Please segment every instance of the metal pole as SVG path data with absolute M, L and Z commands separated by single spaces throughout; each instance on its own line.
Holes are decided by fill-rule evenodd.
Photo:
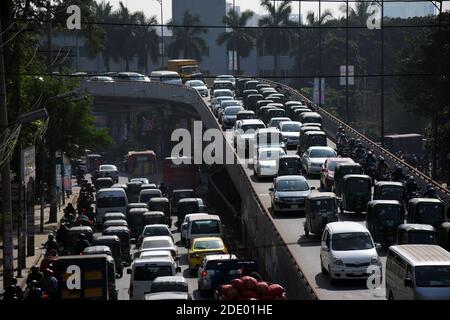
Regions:
M 40 234 L 44 233 L 44 224 L 45 204 L 45 190 L 47 189 L 45 186 L 45 178 L 44 180 L 45 172 L 46 150 L 45 146 L 46 142 L 44 137 L 42 142 L 41 163 L 41 179 L 40 184 L 41 182 L 40 191 Z
M 318 31 L 319 29 L 319 102 L 318 106 L 321 107 L 322 103 L 322 69 L 321 58 L 322 54 L 321 33 L 321 0 L 319 0 L 319 13 L 318 18 L 319 26 Z
M 348 75 L 349 55 L 349 2 L 350 1 L 346 0 L 346 118 L 348 123 L 350 121 L 349 110 L 349 82 Z
M 61 169 L 61 192 L 62 204 L 65 205 L 65 187 L 64 183 L 65 179 L 65 174 L 64 157 L 64 153 L 61 149 Z
M 381 122 L 380 127 L 381 143 L 381 147 L 385 148 L 384 147 L 384 94 L 384 29 L 383 25 L 384 11 L 384 0 L 381 0 L 381 19 L 380 23 L 381 29 L 381 119 L 380 117 Z
M 162 68 L 164 68 L 165 54 L 165 49 L 164 32 L 164 27 L 163 10 L 163 5 L 162 0 L 160 0 L 161 12 L 161 30 L 162 46 L 161 51 L 162 49 L 162 59 L 161 64 L 162 62 Z
M 233 76 L 235 76 L 235 72 L 236 68 L 235 63 L 235 57 L 236 45 L 235 34 L 235 30 L 234 25 L 232 30 L 233 34 L 233 42 L 232 49 L 233 47 L 232 56 L 232 68 L 233 68 L 232 72 Z M 233 0 L 233 21 L 236 16 L 235 5 L 235 0 Z
M 1 194 L 2 202 L 3 224 L 2 223 L 3 231 L 3 285 L 5 289 L 9 284 L 14 275 L 13 272 L 13 241 L 12 218 L 11 184 L 10 169 L 10 162 L 8 158 L 1 168 Z M 4 66 L 3 51 L 2 24 L 1 16 L 0 19 L 0 133 L 5 135 L 3 143 L 6 143 L 9 131 L 8 128 L 8 117 L 6 101 L 5 72 Z

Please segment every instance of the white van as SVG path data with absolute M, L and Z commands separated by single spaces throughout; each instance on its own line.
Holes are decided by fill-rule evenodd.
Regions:
M 187 227 L 186 242 L 186 247 L 190 247 L 190 243 L 191 244 L 195 238 L 208 237 L 223 237 L 223 227 L 219 216 L 215 215 L 209 215 L 204 216 L 197 216 L 191 217 L 189 223 Z
M 105 188 L 98 191 L 96 197 L 96 216 L 97 224 L 101 224 L 104 216 L 106 212 L 120 212 L 126 215 L 127 213 L 128 200 L 124 189 L 120 188 Z
M 386 268 L 386 280 L 385 284 L 386 292 L 386 298 L 390 300 L 450 300 L 450 252 L 437 245 L 429 245 L 416 244 L 412 245 L 394 245 L 390 247 L 387 255 Z
M 181 242 L 184 243 L 186 242 L 187 234 L 187 228 L 192 217 L 199 216 L 208 216 L 208 214 L 206 213 L 193 213 L 191 214 L 187 214 L 185 217 L 183 222 L 181 226 Z
M 152 71 L 150 77 L 151 81 L 158 82 L 173 84 L 178 85 L 183 85 L 182 80 L 180 76 L 177 72 L 173 71 L 162 70 Z
M 130 269 L 126 270 L 128 274 L 131 274 L 130 281 L 129 292 L 130 300 L 144 300 L 146 294 L 150 293 L 153 280 L 161 276 L 174 276 L 182 270 L 178 267 L 174 259 L 166 256 L 167 257 L 144 257 L 135 259 Z

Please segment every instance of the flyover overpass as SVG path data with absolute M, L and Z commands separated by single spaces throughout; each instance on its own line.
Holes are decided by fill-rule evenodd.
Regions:
M 224 165 L 237 191 L 242 195 L 248 195 L 241 199 L 241 216 L 242 228 L 245 232 L 243 246 L 247 248 L 247 253 L 249 257 L 257 259 L 260 267 L 269 281 L 277 282 L 285 286 L 289 299 L 384 299 L 384 290 L 370 290 L 362 286 L 350 286 L 330 285 L 320 271 L 318 255 L 320 242 L 317 238 L 307 239 L 303 236 L 303 217 L 274 217 L 270 211 L 270 200 L 268 193 L 269 182 L 256 181 L 252 176 L 252 171 L 244 165 Z M 157 107 L 162 108 L 168 104 L 184 107 L 188 106 L 192 107 L 191 113 L 203 121 L 204 127 L 221 129 L 206 103 L 194 89 L 166 84 L 156 83 L 119 82 L 109 83 L 82 82 L 82 88 L 87 89 L 94 97 L 94 109 L 113 113 L 116 106 L 122 112 L 144 108 Z M 333 138 L 336 127 L 340 124 L 339 120 L 330 115 L 324 110 L 320 109 L 329 138 Z M 376 147 L 374 143 L 347 127 L 347 132 L 360 137 L 365 145 L 371 145 L 376 153 L 380 152 L 385 154 L 388 161 L 396 161 L 405 166 L 408 166 L 386 151 Z M 223 140 L 229 142 L 224 144 L 228 152 L 233 152 L 237 164 L 237 157 L 230 143 L 230 132 L 223 132 Z M 291 88 L 282 85 L 283 89 L 290 95 L 293 100 L 304 98 Z M 439 192 L 448 205 L 450 197 L 443 187 Z M 311 185 L 318 187 L 318 179 L 308 179 Z M 419 173 L 412 171 L 418 179 L 425 181 L 423 176 Z M 354 219 L 354 217 L 341 217 L 342 220 Z

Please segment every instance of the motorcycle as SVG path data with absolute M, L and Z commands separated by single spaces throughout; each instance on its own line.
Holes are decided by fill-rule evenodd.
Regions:
M 369 176 L 372 180 L 373 185 L 374 184 L 376 176 L 376 166 L 374 165 L 370 165 L 365 168 L 365 174 Z

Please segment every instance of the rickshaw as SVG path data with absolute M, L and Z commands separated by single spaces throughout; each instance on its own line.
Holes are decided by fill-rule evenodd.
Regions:
M 299 121 L 301 120 L 303 112 L 304 113 L 310 113 L 311 111 L 310 109 L 305 106 L 296 106 L 291 109 L 292 113 L 292 119 Z
M 302 139 L 301 133 L 300 131 L 300 135 L 298 149 L 297 154 L 299 155 L 303 155 L 303 154 L 309 147 L 316 146 L 327 146 L 327 138 L 325 132 L 321 131 L 318 131 L 316 128 L 316 131 L 308 131 L 304 133 L 304 137 Z
M 142 184 L 140 190 L 143 191 L 141 190 L 153 189 L 157 189 L 157 185 L 153 183 L 149 183 L 147 184 Z
M 258 80 L 249 80 L 251 81 L 247 81 L 244 86 L 244 91 L 247 90 L 256 90 L 256 86 L 260 83 Z
M 272 118 L 279 117 L 283 117 L 285 116 L 285 112 L 283 109 L 279 108 L 272 108 L 274 109 L 269 109 L 266 113 L 266 118 L 267 122 L 266 123 L 268 124 Z
M 256 109 L 257 103 L 258 101 L 263 99 L 263 97 L 262 95 L 258 93 L 259 94 L 251 94 L 247 96 L 247 103 L 245 106 L 246 109 L 255 111 Z
M 282 103 L 283 101 L 283 99 L 278 96 L 277 97 L 275 93 L 269 95 L 265 98 L 272 100 L 275 103 Z
M 264 120 L 266 116 L 267 111 L 275 107 L 272 106 L 266 105 L 264 106 L 263 106 L 257 110 L 257 114 L 256 114 L 258 118 L 264 121 Z
M 248 110 L 242 110 L 244 111 L 239 111 L 236 116 L 236 121 L 247 119 L 255 119 L 256 115 L 255 115 L 254 111 Z
M 112 226 L 123 226 L 128 227 L 128 224 L 126 220 L 121 219 L 118 219 L 114 220 L 109 220 L 105 221 L 103 225 L 103 229 L 105 229 Z
M 140 187 L 141 189 L 142 182 L 138 181 L 133 181 L 135 182 L 128 182 L 127 185 L 127 194 L 128 202 L 130 203 L 134 203 L 139 201 Z
M 115 270 L 115 278 L 121 278 L 123 274 L 124 273 L 119 273 L 119 271 L 111 250 L 109 246 L 101 245 L 94 245 L 96 246 L 91 246 L 84 249 L 82 255 L 92 255 L 103 254 L 107 255 L 112 258 L 107 260 L 108 264 L 108 269 L 111 270 Z M 122 265 L 120 268 L 123 269 Z
M 345 211 L 356 212 L 354 213 L 360 214 L 365 211 L 367 207 L 367 203 L 371 200 L 371 179 L 368 175 L 354 174 L 349 174 L 344 176 L 342 186 L 342 199 L 340 203 L 341 214 Z
M 302 165 L 300 156 L 296 155 L 284 155 L 286 156 L 281 156 L 279 159 L 278 172 L 277 176 L 290 175 L 301 175 L 302 169 Z
M 264 83 L 261 83 L 257 85 L 256 88 L 259 92 L 262 88 L 270 88 L 272 87 L 268 84 Z
M 445 222 L 443 223 L 442 223 L 439 229 L 439 245 L 448 251 L 450 251 L 450 222 Z
M 404 186 L 401 182 L 385 181 L 380 181 L 375 184 L 374 191 L 373 200 L 396 200 L 403 204 L 405 197 L 405 191 Z
M 446 222 L 445 212 L 445 206 L 443 202 L 438 199 L 430 198 L 412 198 L 408 203 L 407 223 L 429 224 L 438 229 L 443 222 Z
M 259 113 L 259 109 L 263 107 L 264 106 L 268 105 L 269 103 L 273 103 L 273 101 L 272 100 L 264 99 L 263 100 L 259 100 L 256 104 L 256 110 L 254 110 L 258 117 Z
M 108 229 L 103 230 L 102 235 L 115 235 L 119 238 L 120 242 L 122 255 L 122 259 L 125 263 L 126 265 L 130 265 L 131 263 L 130 242 L 130 231 L 127 227 L 119 226 L 114 226 L 110 227 L 106 228 Z
M 414 224 L 406 223 L 398 226 L 397 231 L 397 245 L 408 244 L 438 244 L 438 231 L 432 225 L 426 224 Z
M 279 93 L 274 89 L 272 88 L 268 88 L 265 90 L 264 88 L 261 92 L 262 96 L 263 94 L 264 99 L 266 99 L 271 100 L 267 98 L 269 97 L 267 96 L 269 96 L 275 93 Z
M 387 246 L 395 243 L 396 239 L 397 227 L 404 223 L 404 219 L 405 215 L 404 208 L 400 202 L 396 200 L 372 200 L 367 205 L 367 227 L 371 234 L 374 241 L 383 245 Z
M 80 237 L 80 234 L 85 234 L 88 241 L 91 242 L 91 241 L 93 237 L 93 231 L 91 227 L 87 226 L 76 226 L 69 229 L 69 236 L 67 242 L 64 246 L 64 253 L 65 255 L 69 255 L 78 254 L 75 252 L 76 246 L 76 244 Z
M 94 186 L 96 190 L 99 190 L 103 188 L 111 188 L 114 184 L 113 179 L 109 177 L 104 177 L 100 178 L 96 178 L 95 182 Z
M 311 233 L 318 234 L 322 234 L 323 230 L 327 223 L 334 222 L 338 221 L 338 209 L 337 198 L 335 194 L 331 192 L 315 192 L 309 194 L 306 199 L 305 204 L 305 218 L 304 227 L 305 235 L 307 236 Z
M 348 174 L 362 174 L 363 172 L 362 167 L 360 164 L 354 163 L 338 163 L 336 166 L 334 176 L 334 180 L 335 182 L 333 187 L 333 191 L 339 198 L 341 195 L 343 177 Z
M 154 198 L 149 201 L 148 205 L 149 211 L 161 211 L 165 214 L 166 220 L 165 224 L 167 224 L 169 228 L 171 227 L 172 223 L 170 211 L 170 207 L 168 198 L 162 197 L 158 198 Z
M 129 211 L 129 210 L 137 208 L 143 208 L 147 209 L 148 208 L 148 204 L 146 203 L 142 203 L 136 202 L 138 203 L 132 203 L 128 204 L 127 211 L 128 213 Z
M 126 216 L 123 213 L 119 212 L 106 212 L 103 218 L 103 223 L 110 220 L 126 220 Z
M 111 250 L 112 256 L 114 259 L 116 267 L 116 271 L 120 279 L 121 276 L 122 278 L 123 272 L 121 244 L 119 237 L 118 237 L 114 235 L 101 235 L 96 237 L 95 237 L 93 241 L 94 246 L 107 246 Z
M 313 123 L 317 123 L 322 124 L 322 118 L 318 113 L 314 112 L 304 112 L 306 113 L 302 113 L 302 114 L 299 121 L 303 123 L 301 124 Z
M 287 101 L 285 95 L 281 93 L 274 93 L 270 95 L 269 94 L 268 99 L 279 98 L 281 102 L 279 102 L 284 104 Z
M 147 211 L 149 212 L 145 212 L 142 217 L 144 226 L 148 225 L 157 224 L 167 224 L 166 216 L 165 216 L 164 212 L 160 211 Z
M 177 204 L 180 199 L 186 198 L 190 198 L 195 197 L 195 193 L 193 189 L 175 189 L 177 190 L 173 190 L 173 191 L 170 198 L 170 209 L 171 215 L 176 215 L 177 213 Z
M 201 198 L 186 198 L 179 200 L 177 204 L 177 217 L 178 217 L 176 225 L 179 230 L 184 219 L 187 214 L 196 213 L 201 213 L 206 212 L 206 206 Z
M 242 95 L 243 99 L 242 98 L 244 105 L 247 103 L 247 97 L 252 94 L 259 94 L 259 92 L 255 89 L 247 89 L 249 90 L 244 90 L 243 93 L 243 97 Z
M 139 198 L 139 202 L 142 203 L 147 203 L 153 198 L 162 197 L 162 193 L 161 190 L 157 189 L 147 189 L 145 190 L 141 190 Z
M 130 234 L 131 238 L 137 238 L 140 234 L 141 233 L 144 226 L 142 223 L 142 217 L 145 212 L 149 212 L 147 208 L 133 208 L 135 209 L 130 209 L 127 216 L 128 226 L 129 224 Z

